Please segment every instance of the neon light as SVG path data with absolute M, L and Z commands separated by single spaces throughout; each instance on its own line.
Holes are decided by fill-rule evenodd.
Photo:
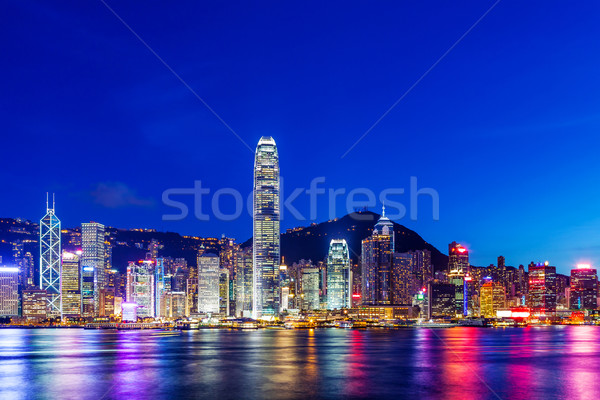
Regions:
M 94 270 L 94 268 L 90 266 L 85 266 L 87 267 L 83 267 L 83 271 L 88 272 L 93 272 Z
M 352 297 L 355 298 L 359 298 L 362 296 L 359 294 L 353 294 Z
M 19 272 L 19 268 L 17 267 L 0 267 L 0 272 L 14 273 L 18 273 Z
M 589 264 L 577 264 L 577 268 L 580 269 L 591 269 L 591 265 Z
M 462 253 L 466 252 L 466 248 L 462 247 L 461 247 L 456 250 L 461 253 Z

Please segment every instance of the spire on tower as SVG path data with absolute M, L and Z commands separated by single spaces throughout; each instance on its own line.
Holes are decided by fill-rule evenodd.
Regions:
M 385 217 L 385 205 L 383 202 L 382 211 L 382 217 Z

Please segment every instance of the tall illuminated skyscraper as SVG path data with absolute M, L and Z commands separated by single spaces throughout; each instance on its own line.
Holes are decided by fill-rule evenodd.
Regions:
M 366 238 L 362 241 L 361 265 L 362 271 L 362 304 L 377 305 L 393 304 L 392 287 L 392 259 L 395 247 L 394 228 L 393 223 L 385 215 L 385 208 L 384 208 L 380 219 L 374 227 L 372 235 Z
M 40 289 L 47 291 L 47 306 L 48 315 L 53 317 L 62 316 L 62 304 L 60 287 L 61 273 L 61 223 L 55 214 L 55 208 L 54 195 L 51 209 L 49 206 L 49 200 L 47 195 L 46 209 L 46 213 L 40 222 Z
M 268 136 L 262 136 L 256 148 L 254 171 L 253 231 L 253 318 L 275 317 L 279 310 L 279 300 L 278 273 L 280 262 L 280 180 L 279 159 L 276 144 L 273 138 Z
M 598 309 L 597 303 L 598 293 L 598 283 L 597 270 L 593 268 L 588 264 L 579 264 L 576 269 L 571 269 L 570 290 L 570 308 L 574 310 L 594 310 Z
M 327 261 L 327 308 L 332 309 L 351 308 L 351 291 L 352 279 L 348 246 L 345 239 L 332 239 L 330 243 Z
M 63 316 L 78 317 L 81 315 L 81 279 L 80 258 L 78 254 L 65 251 L 62 252 L 62 271 L 61 288 Z
M 532 315 L 546 317 L 555 315 L 556 309 L 556 267 L 550 266 L 548 262 L 529 266 L 529 296 L 528 303 Z
M 93 294 L 94 314 L 98 316 L 100 308 L 99 306 L 100 300 L 100 291 L 105 288 L 106 284 L 105 257 L 105 229 L 104 225 L 93 222 L 82 224 L 82 251 L 81 261 L 82 269 L 88 273 L 93 272 Z

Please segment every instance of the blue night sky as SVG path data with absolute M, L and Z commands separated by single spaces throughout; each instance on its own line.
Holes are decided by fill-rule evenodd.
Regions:
M 447 253 L 447 244 L 455 239 L 469 246 L 474 265 L 488 265 L 503 253 L 509 265 L 548 260 L 564 273 L 575 263 L 588 261 L 600 267 L 599 163 L 600 93 L 600 2 L 582 1 L 575 7 L 565 2 L 501 1 L 344 159 L 341 155 L 493 5 L 494 1 L 436 2 L 264 2 L 255 7 L 242 2 L 107 2 L 113 9 L 253 150 L 261 135 L 272 135 L 278 143 L 285 196 L 295 188 L 307 188 L 314 177 L 325 177 L 324 189 L 369 188 L 377 194 L 387 188 L 408 188 L 411 175 L 417 177 L 419 186 L 436 189 L 440 199 L 440 219 L 433 220 L 429 197 L 420 197 L 418 219 L 396 219 Z M 170 188 L 190 188 L 197 179 L 212 192 L 203 202 L 208 214 L 213 192 L 222 188 L 235 188 L 246 197 L 252 188 L 253 155 L 101 1 L 61 3 L 11 1 L 4 4 L 1 34 L 2 69 L 0 115 L 3 122 L 0 216 L 39 219 L 44 213 L 45 191 L 56 191 L 58 216 L 68 228 L 92 219 L 117 228 L 145 227 L 203 236 L 228 235 L 242 241 L 251 236 L 252 218 L 246 213 L 234 221 L 197 221 L 192 213 L 182 221 L 162 221 L 162 215 L 176 212 L 161 201 L 162 192 Z M 316 222 L 329 219 L 328 197 L 319 195 Z M 304 193 L 292 204 L 308 217 L 309 198 Z M 285 214 L 281 229 L 309 224 Z M 224 212 L 233 212 L 233 201 L 228 196 L 221 205 Z M 336 203 L 338 216 L 345 214 L 343 197 Z M 407 193 L 394 199 L 410 206 Z M 191 209 L 192 197 L 180 197 Z M 380 203 L 370 209 L 380 212 Z

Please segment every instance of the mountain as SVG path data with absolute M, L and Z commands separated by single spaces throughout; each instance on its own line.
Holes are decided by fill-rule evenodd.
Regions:
M 372 234 L 373 227 L 381 215 L 368 211 L 349 214 L 343 217 L 320 223 L 314 223 L 306 227 L 289 229 L 281 235 L 281 254 L 284 258 L 285 263 L 289 265 L 302 259 L 309 259 L 315 262 L 326 259 L 330 239 L 347 239 L 350 251 L 350 256 L 354 263 L 358 263 L 361 251 L 361 241 Z M 426 242 L 420 235 L 400 224 L 393 222 L 395 234 L 396 252 L 405 252 L 411 250 L 419 250 L 426 249 L 431 251 L 434 270 L 442 270 L 447 268 L 448 256 L 444 255 L 432 245 Z M 252 245 L 252 237 L 240 246 L 247 247 Z

